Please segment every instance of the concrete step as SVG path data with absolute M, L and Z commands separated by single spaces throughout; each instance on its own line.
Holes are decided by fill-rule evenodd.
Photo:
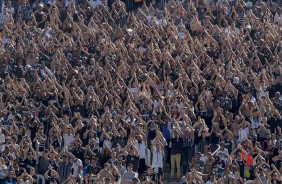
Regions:
M 166 184 L 181 184 L 181 182 L 177 182 L 178 179 L 176 177 L 176 173 L 175 173 L 173 178 L 170 177 L 170 164 L 165 163 L 163 169 L 164 174 L 163 183 Z M 182 164 L 181 167 L 181 178 L 183 175 Z

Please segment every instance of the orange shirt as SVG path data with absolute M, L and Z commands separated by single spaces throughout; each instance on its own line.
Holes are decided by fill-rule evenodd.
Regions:
M 240 149 L 241 153 L 241 159 L 242 159 L 246 161 L 245 165 L 248 166 L 252 166 L 252 163 L 253 159 L 251 155 L 249 154 L 251 153 L 247 153 L 247 156 L 245 156 L 245 153 L 241 150 Z M 250 148 L 250 151 L 254 150 L 252 149 L 254 148 Z

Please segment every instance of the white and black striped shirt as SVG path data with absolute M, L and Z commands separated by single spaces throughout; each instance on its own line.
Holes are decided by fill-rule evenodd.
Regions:
M 231 99 L 227 97 L 225 98 L 226 97 L 222 97 L 218 100 L 220 101 L 220 105 L 221 107 L 227 109 L 225 108 L 230 108 L 231 110 L 232 106 L 232 100 Z
M 193 148 L 194 146 L 194 137 L 193 136 L 189 136 L 187 137 L 183 137 L 183 147 L 186 148 Z

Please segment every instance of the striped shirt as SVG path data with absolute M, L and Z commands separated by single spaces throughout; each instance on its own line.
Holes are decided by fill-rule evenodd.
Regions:
M 194 137 L 190 136 L 186 137 L 183 137 L 183 147 L 186 148 L 193 148 L 194 146 Z
M 225 109 L 230 108 L 231 110 L 232 106 L 232 100 L 231 99 L 227 97 L 225 98 L 226 97 L 222 97 L 218 100 L 220 101 L 220 106 Z
M 245 14 L 243 11 L 237 13 L 238 15 L 240 24 L 242 24 L 244 20 L 245 16 Z
M 60 181 L 62 182 L 68 178 L 71 173 L 71 169 L 72 165 L 70 162 L 61 162 L 59 165 L 58 173 L 60 177 L 61 180 Z

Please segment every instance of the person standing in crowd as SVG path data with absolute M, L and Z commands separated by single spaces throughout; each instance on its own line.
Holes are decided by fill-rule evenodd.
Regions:
M 130 163 L 127 167 L 127 171 L 122 175 L 122 183 L 127 184 L 131 184 L 133 179 L 133 178 L 137 177 L 138 174 L 137 173 L 132 171 L 133 167 L 132 163 L 131 165 Z
M 281 183 L 282 138 L 281 131 L 282 56 L 281 37 L 281 0 L 248 1 L 238 0 L 192 1 L 158 0 L 154 1 L 138 0 L 81 1 L 77 0 L 48 1 L 30 0 L 1 0 L 0 29 L 0 105 L 1 109 L 0 116 L 0 183 L 101 183 L 165 183 L 183 180 L 184 183 Z
M 146 144 L 141 135 L 138 135 L 137 138 L 138 139 L 134 141 L 135 145 L 135 147 L 136 147 L 139 154 L 139 159 L 138 164 L 139 162 L 138 169 L 138 174 L 140 175 L 144 174 L 144 173 L 146 170 L 146 158 L 147 153 L 146 153 L 147 151 Z
M 163 177 L 163 173 L 164 159 L 164 147 L 162 143 L 158 141 L 158 142 L 153 141 L 153 143 L 151 147 L 152 159 L 152 166 L 154 173 L 156 173 L 158 177 L 158 181 L 161 181 Z
M 181 172 L 180 169 L 181 156 L 183 140 L 182 139 L 180 136 L 180 130 L 174 129 L 176 130 L 173 130 L 170 144 L 171 152 L 171 176 L 172 178 L 174 176 L 175 168 L 177 172 L 177 178 L 180 179 Z
M 183 171 L 184 175 L 188 170 L 189 163 L 191 163 L 192 159 L 194 156 L 194 146 L 195 148 L 194 139 L 194 129 L 190 128 L 187 127 L 184 131 L 183 141 L 182 158 L 181 156 L 182 160 Z
M 62 159 L 59 164 L 58 172 L 60 180 L 60 182 L 63 182 L 67 180 L 72 173 L 72 168 L 71 170 L 72 165 L 68 160 L 69 156 L 68 156 L 67 152 L 63 151 L 65 152 L 61 155 L 61 159 Z

